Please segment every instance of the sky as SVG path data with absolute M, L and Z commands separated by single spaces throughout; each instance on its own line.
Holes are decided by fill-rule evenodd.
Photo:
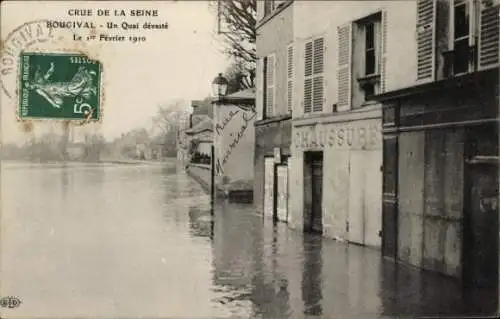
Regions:
M 146 36 L 146 41 L 141 43 L 123 42 L 107 42 L 79 43 L 68 30 L 56 30 L 65 38 L 50 44 L 50 48 L 70 50 L 81 48 L 92 57 L 98 59 L 103 65 L 103 88 L 105 97 L 102 123 L 75 128 L 80 133 L 93 131 L 101 133 L 108 139 L 112 139 L 134 128 L 152 125 L 150 120 L 159 106 L 175 100 L 183 99 L 188 110 L 191 100 L 202 99 L 211 94 L 211 82 L 219 72 L 223 72 L 230 62 L 222 52 L 223 47 L 222 40 L 216 34 L 216 12 L 206 1 L 102 1 L 98 2 L 74 1 L 2 1 L 1 14 L 1 37 L 4 42 L 14 30 L 27 22 L 39 19 L 62 21 L 93 21 L 99 26 L 109 21 L 119 24 L 124 21 L 131 23 L 150 21 L 154 23 L 168 22 L 168 30 L 114 30 L 98 29 L 97 33 L 109 33 Z M 22 130 L 16 119 L 17 96 L 9 97 L 2 91 L 1 102 L 1 138 L 4 143 L 21 143 L 33 134 L 37 135 L 48 130 L 59 130 L 61 126 L 60 122 L 48 121 L 35 121 L 29 134 Z M 158 17 L 113 17 L 114 10 L 123 10 L 128 14 L 134 9 L 158 9 Z M 93 9 L 93 17 L 70 17 L 68 9 Z M 108 17 L 96 17 L 97 9 L 109 9 L 112 14 Z M 88 36 L 88 30 L 80 29 L 73 32 Z M 40 44 L 46 53 L 51 51 L 48 46 Z M 13 80 L 3 77 L 7 82 Z

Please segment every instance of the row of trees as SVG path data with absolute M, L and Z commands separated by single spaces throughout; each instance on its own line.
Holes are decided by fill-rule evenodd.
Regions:
M 69 143 L 65 135 L 52 132 L 40 135 L 39 137 L 34 137 L 27 141 L 22 145 L 18 145 L 12 144 L 2 145 L 1 156 L 2 159 L 17 160 L 44 161 L 66 161 L 70 160 L 89 161 L 99 161 L 102 153 L 106 151 L 107 144 L 103 136 L 94 134 L 86 136 L 84 142 L 76 146 Z

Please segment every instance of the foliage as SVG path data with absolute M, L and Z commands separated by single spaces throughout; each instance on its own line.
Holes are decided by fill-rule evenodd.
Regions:
M 101 157 L 101 152 L 105 149 L 106 145 L 105 138 L 101 135 L 97 135 L 94 134 L 85 136 L 84 150 L 82 160 L 87 161 L 99 161 Z
M 178 132 L 182 127 L 182 123 L 188 120 L 188 113 L 184 101 L 180 100 L 158 107 L 157 114 L 153 117 L 154 129 L 154 140 L 156 145 L 162 145 L 163 153 L 164 156 L 176 156 L 177 150 L 177 136 Z
M 228 83 L 227 94 L 231 94 L 239 91 L 245 89 L 251 88 L 255 86 L 254 80 L 251 76 L 247 76 L 247 75 L 242 65 L 235 62 L 233 62 L 228 68 L 225 73 Z
M 81 160 L 82 161 L 99 161 L 101 154 L 106 148 L 107 145 L 103 135 L 88 135 L 82 145 L 76 145 L 76 148 L 80 148 L 82 154 L 75 156 L 69 153 L 69 147 L 68 135 L 63 132 L 63 134 L 49 133 L 44 134 L 38 138 L 32 138 L 21 146 L 9 144 L 2 147 L 2 159 L 39 161 L 41 162 L 54 161 Z
M 240 0 L 224 1 L 221 0 L 217 1 L 212 1 L 211 4 L 217 11 L 220 21 L 220 29 L 225 45 L 225 54 L 232 58 L 238 71 L 235 75 L 227 74 L 230 78 L 233 76 L 234 80 L 240 82 L 240 89 L 243 89 L 255 86 L 254 82 L 257 56 L 256 53 L 256 12 L 257 0 Z M 234 66 L 230 66 L 229 74 Z

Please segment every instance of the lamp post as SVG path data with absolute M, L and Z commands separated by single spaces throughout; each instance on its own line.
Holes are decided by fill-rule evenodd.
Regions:
M 226 95 L 228 83 L 227 79 L 220 72 L 217 77 L 213 80 L 212 85 L 213 95 L 217 97 L 213 110 L 214 126 L 216 123 L 216 111 L 215 107 L 221 102 L 222 98 Z M 216 141 L 214 132 L 216 131 L 213 130 L 212 144 L 211 149 L 211 189 L 210 187 L 211 193 L 211 216 L 214 217 L 214 207 L 216 194 L 215 179 L 215 143 Z M 212 226 L 213 224 L 213 218 L 212 220 Z

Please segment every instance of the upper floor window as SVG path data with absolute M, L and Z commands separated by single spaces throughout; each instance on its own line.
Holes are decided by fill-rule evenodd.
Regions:
M 377 52 L 375 43 L 376 41 L 375 39 L 380 35 L 376 32 L 375 23 L 374 21 L 370 21 L 364 24 L 365 42 L 364 54 L 365 70 L 365 75 L 368 76 L 376 74 Z
M 436 79 L 459 75 L 475 71 L 499 66 L 499 50 L 500 18 L 499 14 L 500 0 L 417 0 L 417 79 L 421 82 L 432 81 Z
M 305 43 L 304 66 L 304 113 L 319 112 L 323 111 L 324 99 L 324 49 L 325 47 L 324 38 L 320 37 Z
M 468 0 L 454 0 L 454 6 L 451 13 L 453 18 L 449 20 L 452 21 L 453 36 L 450 37 L 451 43 L 451 49 L 453 53 L 453 73 L 456 74 L 467 72 L 472 68 L 472 53 L 471 51 L 474 44 L 474 39 L 471 37 L 473 21 L 471 21 L 473 15 L 471 11 L 473 11 L 472 3 Z
M 283 4 L 287 2 L 287 0 L 264 0 L 264 16 L 266 16 L 270 14 L 281 7 Z
M 269 14 L 274 11 L 275 7 L 275 1 L 273 0 L 264 0 L 264 14 L 265 16 Z
M 381 30 L 380 26 L 381 20 L 381 14 L 377 13 L 356 22 L 354 26 L 355 30 L 353 57 L 354 56 L 353 66 L 354 70 L 360 90 L 354 90 L 353 93 L 358 93 L 364 96 L 361 99 L 366 100 L 379 91 L 380 79 L 379 69 L 380 57 Z M 353 100 L 356 101 L 356 96 Z
M 338 85 L 337 90 L 338 98 L 336 107 L 334 107 L 334 111 L 346 111 L 352 108 L 357 108 L 363 106 L 373 95 L 381 93 L 385 91 L 386 42 L 387 34 L 387 14 L 384 9 L 355 21 L 347 23 L 338 27 L 338 62 L 337 71 Z

